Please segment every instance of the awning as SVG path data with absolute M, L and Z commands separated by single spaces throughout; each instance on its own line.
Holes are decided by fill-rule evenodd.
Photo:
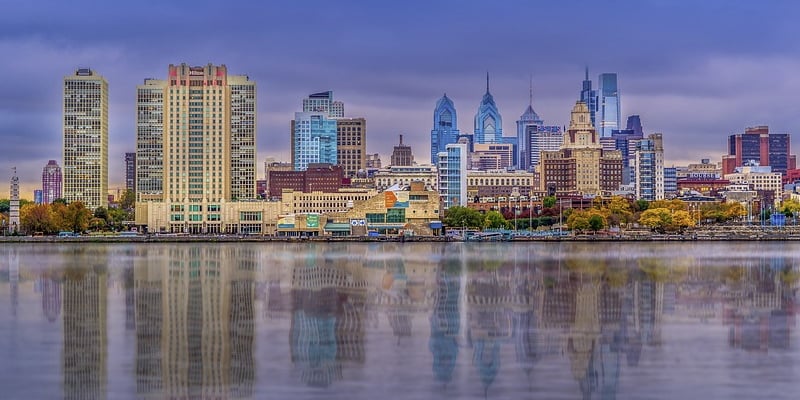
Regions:
M 350 232 L 351 228 L 351 227 L 349 223 L 327 223 L 324 228 L 325 231 L 330 232 Z
M 432 229 L 439 229 L 443 228 L 443 225 L 441 221 L 432 221 L 429 223 L 429 227 Z

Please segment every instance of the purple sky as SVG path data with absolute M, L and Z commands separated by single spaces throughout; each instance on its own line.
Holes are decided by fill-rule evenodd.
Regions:
M 485 88 L 485 72 L 491 73 L 491 90 L 503 117 L 506 136 L 515 134 L 515 122 L 527 106 L 529 75 L 534 79 L 534 108 L 548 124 L 567 125 L 571 108 L 578 96 L 586 64 L 595 83 L 599 72 L 618 72 L 623 116 L 640 113 L 646 133 L 663 132 L 667 164 L 684 164 L 708 156 L 717 161 L 725 150 L 726 135 L 743 131 L 746 126 L 769 125 L 772 131 L 794 133 L 800 126 L 796 100 L 800 91 L 800 26 L 796 21 L 800 5 L 789 1 L 760 2 L 727 0 L 682 1 L 662 0 L 545 2 L 519 1 L 407 1 L 397 2 L 340 1 L 193 2 L 175 6 L 161 1 L 116 2 L 74 1 L 13 2 L 0 13 L 0 69 L 6 79 L 0 80 L 1 181 L 8 182 L 11 166 L 17 166 L 26 199 L 40 184 L 41 171 L 49 158 L 61 162 L 61 94 L 63 77 L 79 67 L 89 66 L 108 79 L 110 116 L 110 188 L 123 187 L 123 152 L 135 151 L 135 86 L 148 77 L 165 78 L 168 63 L 226 64 L 232 74 L 245 74 L 258 83 L 258 164 L 267 156 L 289 161 L 289 124 L 303 97 L 316 91 L 333 90 L 336 98 L 345 102 L 346 116 L 362 116 L 368 119 L 368 152 L 382 154 L 385 163 L 401 132 L 420 163 L 427 161 L 434 103 L 445 91 L 456 105 L 461 132 L 472 133 L 473 118 Z M 0 184 L 0 197 L 8 196 L 8 184 Z

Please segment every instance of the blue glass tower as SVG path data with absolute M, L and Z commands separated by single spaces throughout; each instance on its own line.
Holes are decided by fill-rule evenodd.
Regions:
M 486 90 L 474 119 L 474 142 L 479 144 L 494 143 L 504 143 L 502 137 L 502 119 L 494 100 L 489 90 L 489 76 L 487 72 Z
M 582 90 L 580 96 L 580 101 L 586 104 L 588 108 L 590 113 L 590 117 L 592 125 L 596 127 L 597 93 L 598 92 L 592 89 L 592 82 L 589 78 L 588 66 L 586 67 L 585 74 L 585 78 L 582 84 Z
M 599 75 L 599 79 L 597 111 L 599 115 L 599 119 L 597 122 L 596 128 L 601 137 L 611 137 L 612 130 L 619 130 L 621 125 L 620 117 L 620 99 L 617 82 L 617 73 L 604 73 Z
M 457 127 L 457 114 L 453 102 L 445 94 L 437 102 L 433 117 L 433 128 L 431 132 L 431 164 L 435 165 L 437 161 L 437 153 L 446 151 L 446 145 L 456 143 L 460 133 Z
M 324 163 L 337 164 L 337 120 L 329 119 L 325 114 L 305 112 L 295 112 L 295 118 L 292 122 L 292 156 L 294 171 L 305 171 L 310 163 Z
M 544 122 L 534 110 L 532 107 L 532 98 L 533 94 L 531 81 L 528 107 L 516 122 L 517 126 L 517 155 L 518 161 L 516 164 L 517 168 L 525 170 L 531 168 L 531 140 L 527 137 L 531 131 L 536 131 L 538 127 L 543 126 Z

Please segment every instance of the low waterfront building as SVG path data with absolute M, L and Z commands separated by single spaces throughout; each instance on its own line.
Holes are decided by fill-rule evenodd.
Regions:
M 491 197 L 495 199 L 499 197 L 523 196 L 527 197 L 531 195 L 532 188 L 534 184 L 534 174 L 532 173 L 520 170 L 515 171 L 497 170 L 479 171 L 471 170 L 467 172 L 467 186 L 468 198 L 473 201 L 475 197 L 483 198 Z
M 438 190 L 438 171 L 435 165 L 419 165 L 405 166 L 393 165 L 377 171 L 374 176 L 375 184 L 376 189 L 382 191 L 396 185 L 407 186 L 414 182 L 423 182 L 427 188 L 434 190 Z
M 204 201 L 199 203 L 137 202 L 137 208 L 135 224 L 147 233 L 229 234 L 274 234 L 277 218 L 282 212 L 280 202 L 251 201 L 235 202 L 231 201 L 213 202 Z
M 751 190 L 760 191 L 768 191 L 774 193 L 772 196 L 772 202 L 777 206 L 780 202 L 783 188 L 782 183 L 782 176 L 780 172 L 773 172 L 770 166 L 745 166 L 735 168 L 735 173 L 724 175 L 725 179 L 729 181 L 733 184 L 748 184 Z

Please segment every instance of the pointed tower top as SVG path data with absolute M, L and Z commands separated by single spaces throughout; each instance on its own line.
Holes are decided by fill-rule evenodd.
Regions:
M 588 64 L 585 68 L 585 80 L 589 80 L 589 75 Z
M 486 92 L 489 93 L 489 74 L 487 70 L 486 79 Z
M 529 106 L 533 107 L 532 106 L 532 99 L 533 95 L 532 82 L 532 74 L 530 75 L 529 92 Z

